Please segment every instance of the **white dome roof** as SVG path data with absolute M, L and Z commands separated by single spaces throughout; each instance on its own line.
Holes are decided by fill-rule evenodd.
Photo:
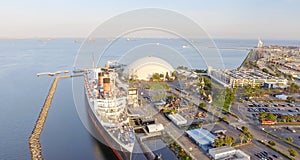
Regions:
M 137 79 L 144 80 L 149 80 L 154 73 L 164 74 L 165 75 L 168 71 L 170 76 L 174 69 L 169 63 L 162 59 L 155 57 L 149 56 L 137 60 L 132 63 L 126 68 L 126 72 L 130 75 L 136 75 L 137 77 Z

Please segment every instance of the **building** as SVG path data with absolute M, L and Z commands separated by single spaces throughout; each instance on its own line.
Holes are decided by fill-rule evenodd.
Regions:
M 198 77 L 199 77 L 197 73 L 193 71 L 189 71 L 188 69 L 177 69 L 176 71 L 178 75 L 181 75 L 187 77 L 189 79 L 198 79 Z
M 258 42 L 257 48 L 259 48 L 263 47 L 263 43 L 260 38 Z
M 163 100 L 159 100 L 161 101 L 153 102 L 153 105 L 157 107 L 158 106 L 162 106 L 166 105 L 166 102 Z
M 284 84 L 278 85 L 278 83 L 274 82 L 265 82 L 263 85 L 264 88 L 270 88 L 271 89 L 275 88 L 279 88 L 283 89 L 288 87 L 288 85 L 282 85 Z
M 157 124 L 153 124 L 147 125 L 146 130 L 150 133 L 159 132 L 164 130 L 164 128 L 162 124 L 158 123 Z
M 245 70 L 241 71 L 237 70 L 227 70 L 211 69 L 210 71 L 212 78 L 221 83 L 224 85 L 224 84 L 229 87 L 236 88 L 234 87 L 253 86 L 265 86 L 270 88 L 271 87 L 278 87 L 283 88 L 287 86 L 287 84 L 288 80 L 286 79 L 276 77 L 266 73 L 259 70 Z
M 187 124 L 187 120 L 179 114 L 177 113 L 173 114 L 169 114 L 167 115 L 168 117 L 172 122 L 178 126 L 181 126 Z
M 264 125 L 274 125 L 275 123 L 275 121 L 268 120 L 265 120 L 261 121 L 261 124 Z
M 225 146 L 221 147 L 209 149 L 208 154 L 213 158 L 211 159 L 218 160 L 228 159 L 233 160 L 250 160 L 250 156 L 243 152 L 244 151 L 234 149 L 233 147 L 228 146 Z
M 128 91 L 128 103 L 129 105 L 138 106 L 138 89 L 136 88 L 129 88 Z
M 287 100 L 288 96 L 284 94 L 278 94 L 280 95 L 275 95 L 276 98 L 280 100 Z
M 192 140 L 200 147 L 205 151 L 207 151 L 209 148 L 213 143 L 216 138 L 217 140 L 217 137 L 211 133 L 209 131 L 202 128 L 198 128 L 196 129 L 185 131 L 185 132 L 191 140 Z
M 126 68 L 125 73 L 130 77 L 134 77 L 135 79 L 142 80 L 150 80 L 150 79 L 154 73 L 162 74 L 165 76 L 168 71 L 169 76 L 174 70 L 174 69 L 169 63 L 164 60 L 160 58 L 149 56 L 137 60 L 132 63 Z

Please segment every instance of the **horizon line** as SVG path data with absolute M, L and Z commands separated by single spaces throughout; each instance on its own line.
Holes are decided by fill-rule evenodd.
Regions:
M 26 39 L 87 39 L 87 37 L 75 36 L 41 36 L 39 37 L 0 37 L 0 39 L 13 39 L 19 40 Z M 255 38 L 251 37 L 219 37 L 215 36 L 217 37 L 211 37 L 211 39 L 224 39 L 241 40 L 260 40 L 258 39 L 265 40 L 285 40 L 296 41 L 300 41 L 300 38 L 265 38 L 259 37 Z M 154 37 L 121 37 L 119 38 L 124 38 L 141 39 L 180 39 L 180 37 L 158 37 L 152 36 Z M 99 37 L 97 38 L 106 39 L 111 39 L 116 37 Z M 210 39 L 208 38 L 200 38 L 191 37 L 187 39 Z

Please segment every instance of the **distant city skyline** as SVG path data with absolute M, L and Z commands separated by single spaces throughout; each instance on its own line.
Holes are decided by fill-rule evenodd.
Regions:
M 295 39 L 300 40 L 300 21 L 298 20 L 300 16 L 300 1 L 294 0 L 228 0 L 224 1 L 220 0 L 194 0 L 190 1 L 168 0 L 164 1 L 154 0 L 149 0 L 107 1 L 87 0 L 89 1 L 69 0 L 62 1 L 56 0 L 42 2 L 37 0 L 21 1 L 12 0 L 1 2 L 0 13 L 1 20 L 0 25 L 0 38 L 52 38 L 87 37 L 89 33 L 95 29 L 98 25 L 112 17 L 130 10 L 146 8 L 159 8 L 171 10 L 182 14 L 192 19 L 205 29 L 213 38 L 231 38 L 254 39 L 260 38 L 263 39 Z

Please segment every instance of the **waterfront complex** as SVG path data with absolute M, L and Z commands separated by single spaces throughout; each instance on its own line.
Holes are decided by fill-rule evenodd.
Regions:
M 224 70 L 212 69 L 211 71 L 210 69 L 211 76 L 212 76 L 225 84 L 226 86 L 234 88 L 234 87 L 253 86 L 261 86 L 268 85 L 273 87 L 267 87 L 270 88 L 286 88 L 288 80 L 283 78 L 279 78 L 263 72 L 259 70 L 253 70 L 255 69 L 247 70 L 241 70 L 243 71 L 235 70 Z

